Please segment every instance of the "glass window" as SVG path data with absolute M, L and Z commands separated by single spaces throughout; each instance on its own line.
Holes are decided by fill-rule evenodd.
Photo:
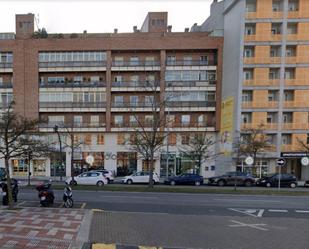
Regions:
M 138 96 L 130 96 L 130 106 L 138 106 Z
M 115 103 L 115 105 L 118 106 L 122 106 L 124 102 L 123 103 L 124 99 L 123 96 L 116 96 L 114 97 Z
M 182 124 L 189 125 L 190 123 L 190 115 L 181 115 L 181 120 Z
M 133 66 L 138 66 L 139 64 L 139 57 L 137 56 L 131 56 L 130 59 L 130 65 Z
M 123 123 L 123 116 L 121 115 L 118 115 L 114 116 L 114 119 L 115 125 L 122 125 Z

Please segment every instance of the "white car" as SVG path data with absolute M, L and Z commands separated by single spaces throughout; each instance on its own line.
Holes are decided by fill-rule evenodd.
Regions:
M 103 186 L 106 184 L 108 184 L 108 180 L 107 179 L 102 172 L 90 171 L 92 172 L 86 172 L 74 177 L 74 181 L 71 177 L 66 180 L 67 183 L 71 185 L 92 185 Z
M 102 172 L 107 179 L 108 181 L 108 183 L 110 183 L 114 181 L 114 173 L 110 170 L 100 169 L 102 170 L 92 170 L 89 172 Z
M 129 176 L 127 176 L 122 179 L 122 183 L 130 184 L 135 183 L 148 183 L 149 181 L 149 176 L 150 176 L 149 172 L 145 172 L 141 171 L 142 172 L 136 172 L 136 173 Z M 158 183 L 159 183 L 159 178 L 157 174 L 158 173 L 153 173 L 153 180 L 155 184 Z

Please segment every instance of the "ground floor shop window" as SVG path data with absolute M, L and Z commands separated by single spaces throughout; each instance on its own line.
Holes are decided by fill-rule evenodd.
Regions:
M 168 171 L 168 176 L 175 175 L 176 169 L 176 153 L 169 153 L 169 158 L 167 158 L 168 153 L 162 153 L 160 159 L 160 176 L 162 177 L 166 177 L 167 173 L 167 169 Z M 168 170 L 167 167 L 167 162 L 168 164 Z
M 117 152 L 117 176 L 122 176 L 129 175 L 137 171 L 137 157 L 136 153 L 132 152 Z
M 13 174 L 14 175 L 24 176 L 28 174 L 28 164 L 26 160 L 20 159 L 14 159 L 10 162 L 12 162 Z
M 250 174 L 255 177 L 260 178 L 268 175 L 269 173 L 269 165 L 268 161 L 259 161 L 253 166 L 249 166 L 244 163 L 246 162 L 243 162 L 239 165 L 237 166 L 237 170 Z
M 65 176 L 66 174 L 65 166 L 66 162 L 66 155 L 63 151 L 61 155 L 60 152 L 54 152 L 56 153 L 52 153 L 50 157 L 51 162 L 50 167 L 50 175 L 53 176 Z
M 82 160 L 83 164 L 81 168 L 87 168 L 87 170 L 93 170 L 104 169 L 104 152 L 83 152 L 82 155 Z M 89 156 L 89 155 L 93 156 L 94 160 L 93 164 L 91 165 L 87 164 L 86 161 L 87 156 Z
M 46 160 L 42 160 L 36 159 L 32 161 L 33 169 L 33 175 L 36 176 L 45 176 L 46 174 Z

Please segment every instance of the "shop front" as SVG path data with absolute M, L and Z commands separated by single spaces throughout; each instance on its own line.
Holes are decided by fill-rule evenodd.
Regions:
M 303 158 L 309 158 L 309 152 L 281 152 L 281 157 L 285 159 L 286 161 L 286 165 L 282 168 L 282 172 L 285 173 L 289 173 L 295 175 L 297 179 L 302 181 L 309 180 L 309 165 L 305 165 Z

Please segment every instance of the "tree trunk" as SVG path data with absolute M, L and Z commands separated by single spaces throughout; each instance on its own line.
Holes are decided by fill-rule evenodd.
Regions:
M 74 181 L 74 174 L 75 176 L 74 172 L 75 174 L 74 169 L 74 135 L 71 135 L 71 173 L 72 181 Z
M 8 205 L 9 209 L 13 209 L 14 205 L 13 201 L 12 192 L 11 181 L 9 169 L 9 159 L 7 158 L 5 158 L 5 167 L 7 180 L 8 200 Z
M 149 166 L 150 166 L 149 169 L 149 188 L 153 188 L 154 184 L 153 177 L 153 162 L 154 164 L 153 160 L 153 156 L 152 154 L 149 162 L 150 163 Z

